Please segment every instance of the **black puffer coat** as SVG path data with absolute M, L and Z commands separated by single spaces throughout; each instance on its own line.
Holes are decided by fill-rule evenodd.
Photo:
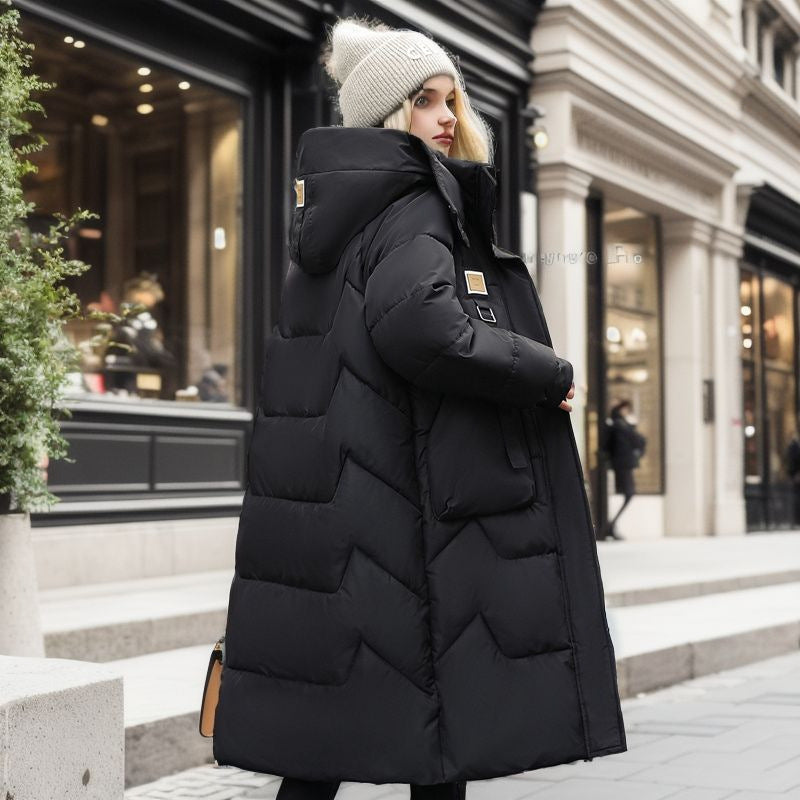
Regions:
M 240 518 L 226 630 L 226 659 L 216 719 L 214 757 L 223 765 L 307 779 L 419 784 L 490 778 L 627 750 L 594 536 L 569 412 L 557 407 L 571 386 L 572 366 L 554 354 L 537 294 L 523 260 L 494 245 L 495 174 L 485 165 L 443 157 L 414 135 L 394 130 L 324 127 L 307 130 L 300 138 L 295 176 L 304 182 L 290 230 L 291 265 L 285 281 L 278 322 L 268 342 L 248 463 L 248 485 Z

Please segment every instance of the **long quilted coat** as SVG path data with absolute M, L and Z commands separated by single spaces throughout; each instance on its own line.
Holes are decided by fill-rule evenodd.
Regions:
M 442 156 L 413 134 L 388 129 L 331 127 L 308 129 L 300 138 L 295 174 L 297 198 L 289 233 L 290 267 L 284 284 L 278 321 L 268 339 L 248 459 L 248 480 L 239 523 L 226 629 L 226 653 L 212 750 L 219 764 L 304 779 L 425 784 L 490 778 L 627 750 L 596 546 L 569 412 L 557 407 L 572 385 L 572 364 L 554 354 L 536 290 L 522 259 L 496 246 L 494 220 L 496 174 L 491 166 Z

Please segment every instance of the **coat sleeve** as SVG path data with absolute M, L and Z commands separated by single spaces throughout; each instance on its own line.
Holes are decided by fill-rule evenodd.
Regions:
M 481 398 L 501 404 L 523 407 L 536 405 L 557 408 L 570 389 L 573 377 L 571 362 L 557 356 L 551 347 L 512 331 L 490 325 L 466 314 L 456 293 L 454 258 L 448 246 L 432 235 L 426 233 L 413 236 L 395 246 L 380 259 L 367 278 L 365 290 L 365 311 L 368 330 L 378 353 L 387 365 L 413 384 L 426 389 Z

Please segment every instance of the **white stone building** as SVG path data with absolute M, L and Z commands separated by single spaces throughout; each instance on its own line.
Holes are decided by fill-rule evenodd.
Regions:
M 604 470 L 598 468 L 598 429 L 615 398 L 630 397 L 649 447 L 635 476 L 639 493 L 617 525 L 628 539 L 672 535 L 722 535 L 793 526 L 793 493 L 785 468 L 785 448 L 795 431 L 798 405 L 798 287 L 800 283 L 800 3 L 789 0 L 679 0 L 546 0 L 533 30 L 534 78 L 530 100 L 542 109 L 549 143 L 538 151 L 538 239 L 537 282 L 557 350 L 576 365 L 573 423 L 597 519 L 622 504 Z

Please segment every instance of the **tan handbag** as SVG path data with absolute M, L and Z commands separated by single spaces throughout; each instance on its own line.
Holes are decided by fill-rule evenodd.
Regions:
M 223 635 L 215 644 L 210 656 L 203 692 L 200 712 L 199 731 L 202 736 L 208 738 L 213 737 L 215 714 L 218 701 L 224 663 L 224 644 L 225 636 Z

